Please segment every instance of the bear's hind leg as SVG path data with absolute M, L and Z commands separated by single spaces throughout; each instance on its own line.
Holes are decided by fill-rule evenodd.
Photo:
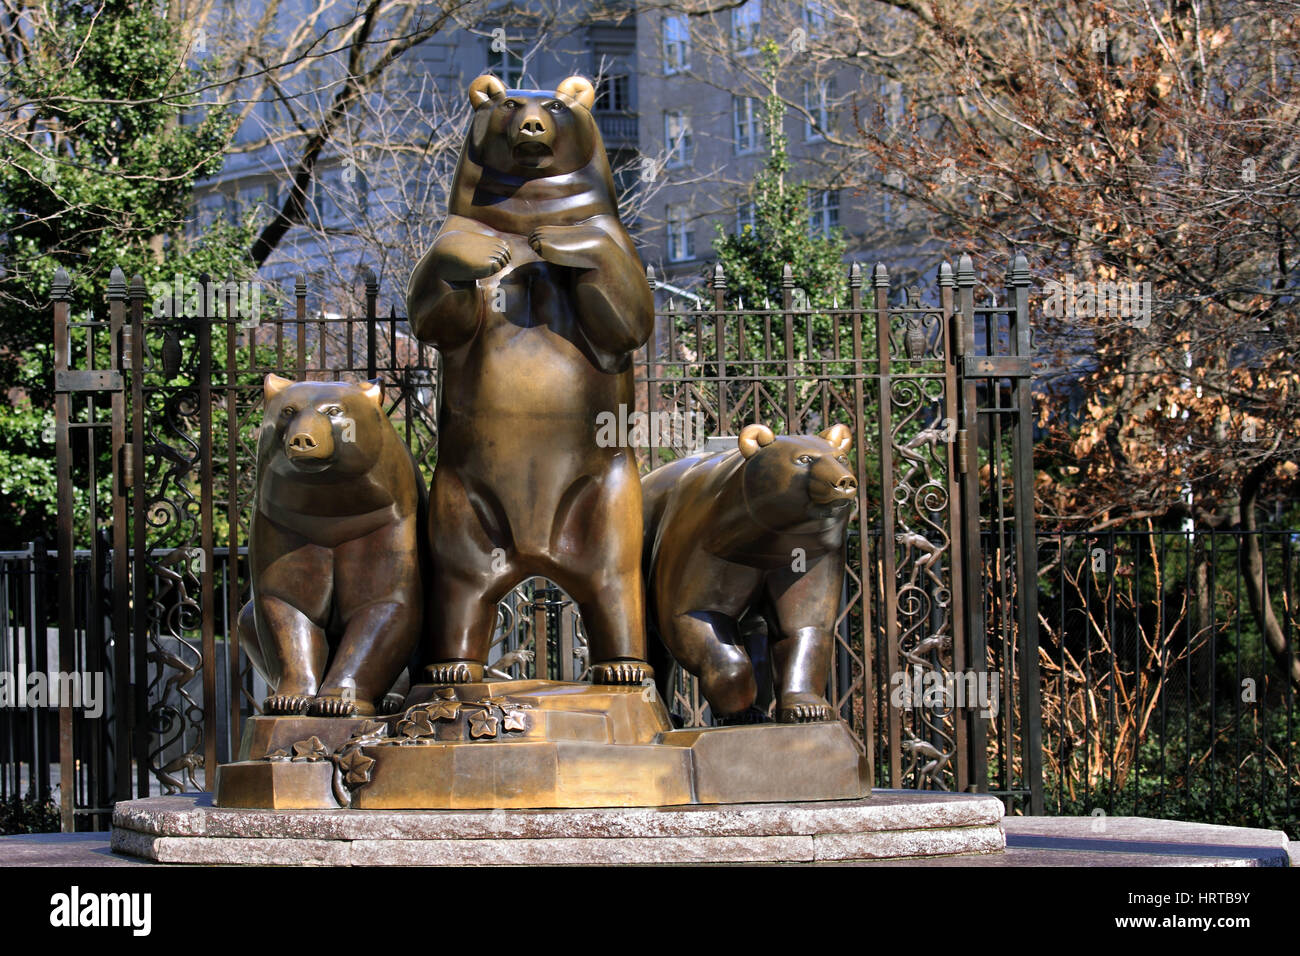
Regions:
M 668 626 L 662 629 L 665 642 L 676 660 L 689 672 L 698 677 L 702 693 L 716 716 L 727 718 L 745 714 L 754 705 L 757 694 L 757 686 L 751 661 L 745 651 L 734 619 L 722 613 L 713 611 L 693 611 L 675 615 Z
M 486 659 L 497 619 L 497 599 L 485 593 L 482 586 L 447 572 L 435 577 L 430 613 L 431 619 L 429 628 L 434 660 L 426 669 L 427 679 L 434 684 L 475 683 L 483 679 Z

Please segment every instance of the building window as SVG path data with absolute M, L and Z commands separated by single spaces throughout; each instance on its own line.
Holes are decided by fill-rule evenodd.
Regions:
M 747 0 L 743 4 L 732 11 L 732 43 L 735 50 L 740 53 L 751 53 L 757 48 L 761 14 L 761 0 Z
M 358 212 L 362 218 L 368 217 L 370 210 L 370 185 L 364 169 L 358 164 L 349 170 L 345 165 L 343 176 L 344 183 L 350 187 L 351 198 Z
M 689 116 L 680 111 L 666 111 L 664 115 L 665 143 L 668 151 L 667 166 L 687 165 L 691 160 L 692 152 L 692 130 Z
M 831 113 L 829 104 L 833 101 L 835 94 L 834 79 L 828 79 L 818 83 L 804 82 L 804 106 L 810 118 L 804 121 L 804 140 L 809 141 L 820 140 L 830 128 Z
M 665 17 L 663 28 L 663 65 L 665 74 L 670 74 L 690 69 L 691 48 L 688 23 L 685 17 L 677 16 Z
M 630 112 L 632 108 L 630 92 L 630 78 L 626 75 L 614 75 L 603 78 L 598 85 L 593 110 L 599 112 Z
M 688 207 L 683 204 L 670 204 L 667 209 L 668 259 L 673 262 L 687 261 L 695 257 L 695 240 Z
M 816 36 L 824 33 L 829 19 L 829 15 L 825 5 L 817 0 L 808 0 L 803 6 L 803 21 L 809 35 Z
M 761 125 L 761 103 L 753 97 L 733 96 L 733 108 L 735 147 L 737 153 L 751 152 L 760 148 Z
M 489 71 L 500 79 L 508 89 L 517 89 L 521 87 L 524 68 L 524 60 L 508 48 L 498 51 L 490 49 L 488 60 Z
M 839 228 L 839 190 L 813 190 L 808 193 L 810 235 L 828 237 L 834 229 Z
M 338 186 L 341 180 L 341 171 L 331 168 L 318 173 L 311 186 L 309 203 L 311 224 L 319 228 L 338 227 L 343 217 L 337 201 Z
M 735 229 L 736 235 L 741 236 L 756 229 L 756 203 L 751 201 L 742 204 L 737 208 Z

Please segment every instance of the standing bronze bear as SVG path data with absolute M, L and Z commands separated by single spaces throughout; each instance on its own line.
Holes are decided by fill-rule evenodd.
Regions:
M 294 382 L 271 373 L 264 382 L 265 414 L 258 445 L 256 494 L 249 548 L 253 595 L 238 618 L 242 646 L 272 689 L 263 706 L 268 714 L 373 715 L 382 696 L 403 677 L 417 646 L 423 620 L 424 590 L 421 575 L 421 530 L 425 488 L 414 459 L 384 412 L 380 383 Z
M 847 465 L 852 433 L 839 423 L 815 436 L 777 436 L 765 425 L 753 424 L 742 429 L 736 451 L 686 458 L 656 469 L 643 479 L 646 576 L 651 625 L 680 665 L 699 678 L 701 690 L 717 716 L 743 715 L 755 702 L 759 687 L 737 623 L 752 609 L 767 619 L 778 722 L 831 721 L 834 712 L 825 697 L 845 563 L 846 532 L 858 485 Z
M 594 682 L 639 683 L 653 676 L 645 659 L 644 594 L 640 572 L 641 490 L 634 458 L 628 448 L 602 447 L 595 441 L 598 415 L 633 403 L 632 353 L 649 338 L 654 319 L 652 295 L 631 238 L 619 220 L 613 181 L 601 137 L 590 111 L 596 93 L 588 80 L 571 76 L 553 91 L 509 90 L 495 76 L 483 75 L 468 88 L 473 114 L 449 199 L 449 216 L 409 281 L 408 310 L 415 334 L 442 352 L 444 393 L 439 422 L 439 455 L 430 490 L 431 596 L 430 631 L 433 682 L 481 680 L 500 598 L 535 574 L 553 579 L 574 598 L 589 638 Z

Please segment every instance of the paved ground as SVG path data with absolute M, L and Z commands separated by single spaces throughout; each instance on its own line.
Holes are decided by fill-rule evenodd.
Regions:
M 1004 820 L 1008 847 L 1004 853 L 992 855 L 858 863 L 853 865 L 895 866 L 986 867 L 1053 866 L 1125 867 L 1130 866 L 1197 867 L 1300 865 L 1300 842 L 1288 842 L 1283 832 L 1138 818 L 1011 817 Z M 21 835 L 0 838 L 0 866 L 150 866 L 155 864 L 111 853 L 106 833 Z

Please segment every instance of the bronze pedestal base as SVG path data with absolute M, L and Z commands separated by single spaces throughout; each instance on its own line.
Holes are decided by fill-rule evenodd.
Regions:
M 219 768 L 216 805 L 227 808 L 437 810 L 633 807 L 858 799 L 870 793 L 865 764 L 843 723 L 769 724 L 673 731 L 665 709 L 653 689 L 523 680 L 414 687 L 403 714 L 381 720 L 257 716 L 246 724 L 240 761 Z

